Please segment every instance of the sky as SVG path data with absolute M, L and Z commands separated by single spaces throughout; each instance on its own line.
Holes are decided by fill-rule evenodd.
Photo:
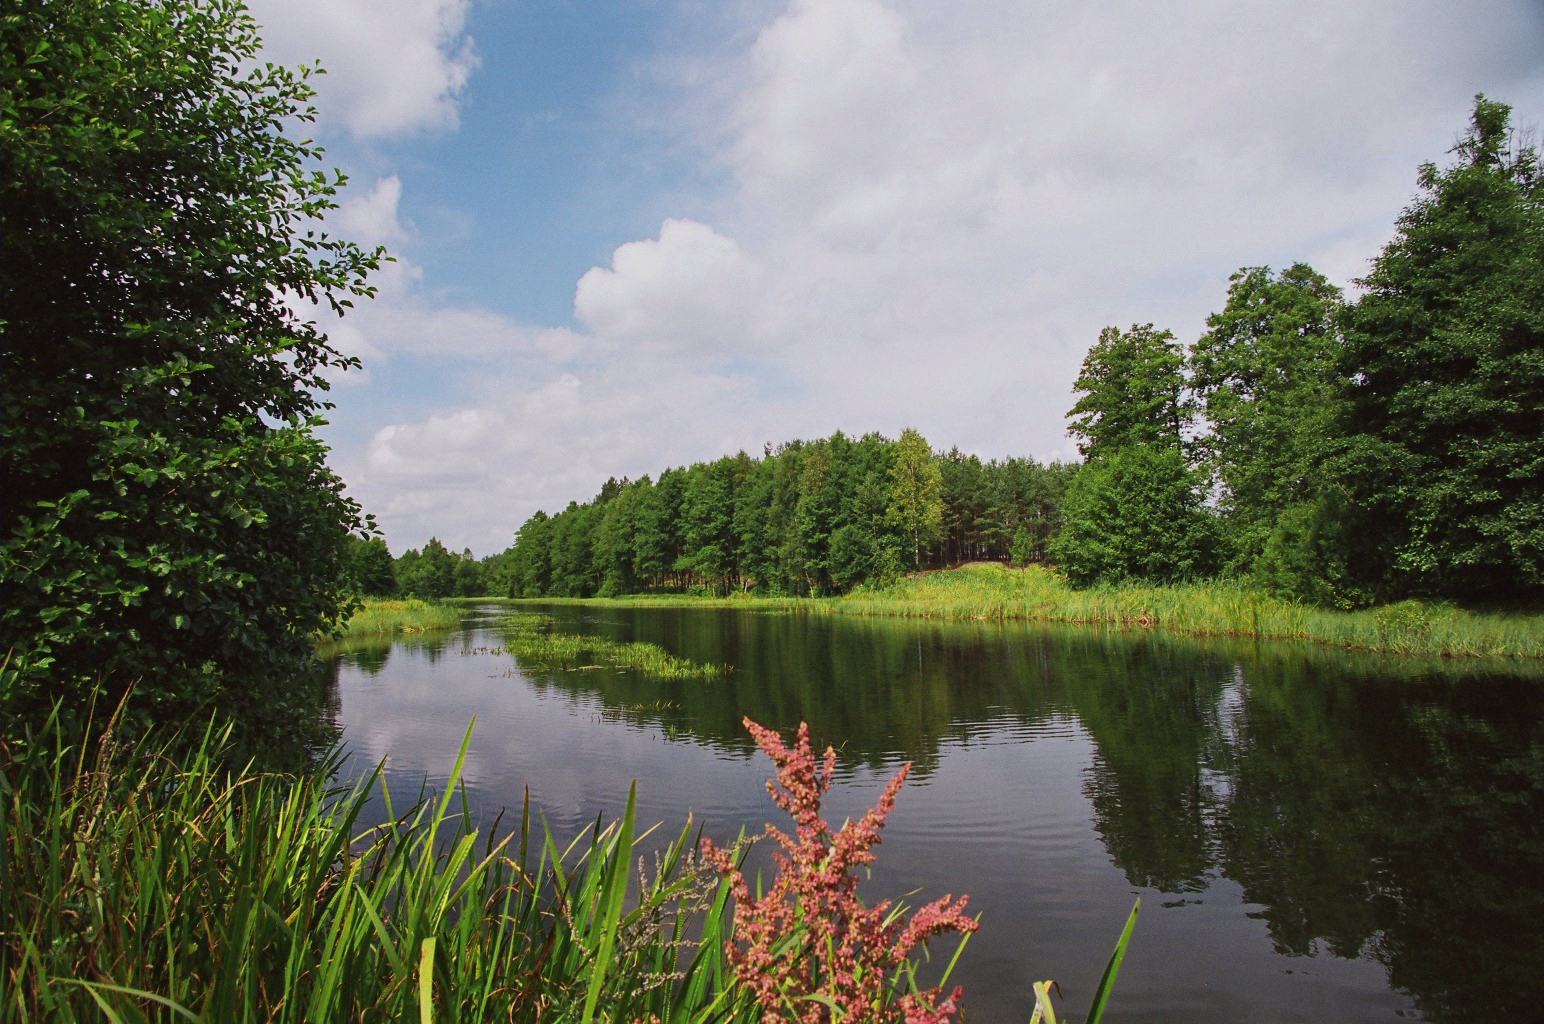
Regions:
M 313 134 L 350 179 L 327 229 L 395 256 L 374 278 L 378 293 L 339 322 L 318 315 L 337 348 L 364 363 L 334 380 L 327 440 L 333 466 L 398 554 L 433 537 L 481 556 L 504 550 L 530 514 L 592 499 L 608 477 L 634 477 L 798 438 L 918 429 L 936 450 L 1065 460 L 1077 456 L 1064 424 L 1080 362 L 1103 326 L 1155 323 L 1191 343 L 1225 302 L 1229 276 L 1242 267 L 1307 262 L 1349 291 L 1393 234 L 1422 162 L 1447 163 L 1479 92 L 1514 106 L 1514 125 L 1544 126 L 1544 0 L 1325 0 L 1321 2 L 916 0 L 249 0 L 275 63 L 323 63 Z

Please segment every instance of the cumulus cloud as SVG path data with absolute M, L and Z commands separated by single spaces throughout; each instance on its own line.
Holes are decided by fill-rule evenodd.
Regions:
M 463 32 L 470 0 L 249 0 L 248 6 L 262 27 L 266 59 L 292 67 L 320 60 L 327 74 L 313 80 L 323 124 L 337 124 L 355 138 L 368 139 L 396 136 L 420 130 L 454 128 L 458 122 L 458 102 L 478 61 L 470 38 Z
M 595 336 L 619 345 L 645 348 L 652 353 L 680 347 L 705 358 L 727 349 L 748 347 L 753 341 L 760 274 L 758 266 L 741 251 L 740 245 L 703 224 L 682 220 L 665 220 L 657 239 L 627 243 L 615 250 L 610 269 L 594 267 L 577 282 L 575 314 Z
M 369 342 L 390 360 L 438 350 L 477 368 L 453 408 L 380 429 L 345 474 L 402 543 L 420 544 L 430 533 L 496 549 L 531 511 L 591 497 L 608 475 L 633 475 L 791 437 L 918 427 L 932 441 L 990 455 L 1070 456 L 1063 419 L 1080 359 L 1103 325 L 1154 321 L 1192 339 L 1225 297 L 1228 275 L 1240 266 L 1308 260 L 1346 285 L 1389 238 L 1422 160 L 1444 160 L 1478 90 L 1521 103 L 1544 91 L 1544 10 L 1529 0 L 1484 0 L 1468 5 L 1390 0 L 1252 6 L 1208 0 L 1172 5 L 1132 2 L 1080 5 L 989 0 L 792 0 L 717 72 L 731 96 L 699 130 L 715 141 L 734 188 L 712 218 L 665 220 L 656 237 L 625 243 L 575 284 L 576 331 L 519 325 L 490 313 L 443 303 L 414 279 L 361 316 Z M 360 224 L 393 230 L 395 195 L 384 182 L 359 207 Z

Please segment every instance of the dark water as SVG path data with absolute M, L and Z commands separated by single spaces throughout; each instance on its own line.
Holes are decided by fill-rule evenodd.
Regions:
M 826 807 L 830 820 L 859 815 L 902 761 L 914 764 L 863 892 L 869 900 L 916 892 L 912 904 L 965 890 L 982 922 L 957 968 L 969 1021 L 1025 1022 L 1033 1009 L 1032 980 L 1057 978 L 1078 1020 L 1135 896 L 1143 907 L 1107 1021 L 1544 1020 L 1544 686 L 1536 676 L 1464 675 L 1450 667 L 1340 658 L 1314 648 L 1200 643 L 1145 633 L 758 614 L 712 610 L 546 608 L 560 630 L 655 642 L 676 655 L 734 665 L 727 682 L 653 683 L 607 670 L 527 674 L 505 653 L 488 609 L 472 614 L 463 633 L 357 652 L 339 660 L 339 722 L 357 765 L 384 760 L 395 793 L 444 779 L 470 718 L 477 719 L 464 777 L 482 812 L 519 807 L 526 786 L 560 836 L 620 812 L 630 780 L 638 780 L 639 819 L 679 828 L 688 812 L 721 840 L 776 816 L 761 784 L 770 769 L 739 726 L 743 715 L 786 732 L 808 720 L 816 742 L 839 750 L 839 781 Z

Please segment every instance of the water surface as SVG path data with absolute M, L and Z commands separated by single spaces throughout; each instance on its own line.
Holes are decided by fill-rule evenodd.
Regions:
M 1107 1020 L 1264 1021 L 1535 1020 L 1544 1000 L 1544 688 L 1537 679 L 1340 656 L 1307 646 L 1196 642 L 1155 633 L 846 618 L 707 609 L 602 609 L 550 606 L 555 629 L 657 643 L 675 655 L 734 666 L 724 682 L 653 682 L 614 670 L 528 672 L 504 651 L 494 607 L 473 610 L 462 632 L 358 651 L 338 660 L 338 718 L 356 770 L 384 759 L 394 793 L 443 782 L 470 719 L 477 718 L 464 775 L 473 802 L 485 816 L 520 805 L 526 790 L 560 836 L 620 812 L 630 781 L 638 781 L 639 820 L 679 828 L 688 813 L 721 841 L 776 817 L 762 784 L 770 769 L 739 725 L 744 715 L 788 733 L 802 720 L 839 754 L 838 783 L 827 803 L 828 820 L 860 815 L 902 762 L 914 765 L 862 893 L 870 900 L 914 894 L 911 904 L 965 891 L 982 920 L 958 967 L 968 1021 L 1027 1022 L 1035 979 L 1057 978 L 1079 1020 L 1133 899 L 1144 905 Z

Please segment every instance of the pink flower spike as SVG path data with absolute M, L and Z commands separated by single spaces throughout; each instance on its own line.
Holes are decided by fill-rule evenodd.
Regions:
M 820 815 L 821 801 L 834 779 L 836 752 L 828 745 L 818 766 L 812 752 L 807 723 L 801 723 L 789 748 L 775 731 L 744 718 L 746 729 L 778 770 L 766 787 L 775 804 L 794 820 L 792 836 L 769 824 L 766 831 L 780 846 L 773 885 L 759 898 L 754 898 L 731 853 L 703 839 L 703 857 L 730 881 L 736 905 L 735 933 L 727 954 L 737 981 L 758 1002 L 763 1020 L 775 1024 L 833 1024 L 837 1021 L 883 1024 L 947 1024 L 958 1011 L 961 989 L 942 999 L 940 989 L 896 991 L 903 981 L 910 985 L 910 967 L 902 969 L 913 951 L 929 939 L 950 931 L 965 937 L 976 930 L 977 922 L 964 914 L 968 898 L 945 897 L 922 908 L 907 921 L 887 921 L 889 901 L 867 908 L 858 898 L 855 868 L 873 862 L 882 827 L 910 770 L 905 764 L 889 781 L 875 805 L 856 823 L 849 821 L 834 832 Z

